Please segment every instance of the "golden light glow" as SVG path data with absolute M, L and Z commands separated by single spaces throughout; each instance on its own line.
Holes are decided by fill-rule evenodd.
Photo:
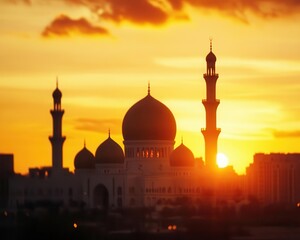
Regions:
M 177 226 L 175 225 L 168 225 L 168 227 L 167 227 L 169 231 L 173 231 L 177 230 Z
M 229 162 L 227 156 L 223 153 L 218 153 L 217 156 L 217 164 L 219 168 L 223 168 L 227 167 Z
M 243 174 L 253 159 L 255 152 L 298 152 L 300 131 L 298 99 L 300 88 L 300 50 L 298 46 L 300 41 L 299 14 L 266 19 L 253 13 L 247 15 L 250 24 L 244 24 L 238 19 L 229 17 L 216 6 L 216 10 L 207 12 L 188 5 L 183 8 L 190 21 L 178 21 L 172 18 L 167 24 L 157 25 L 145 24 L 137 25 L 130 21 L 116 23 L 97 18 L 97 14 L 110 13 L 111 7 L 105 5 L 100 8 L 90 2 L 95 9 L 91 12 L 86 5 L 75 5 L 71 8 L 63 1 L 54 1 L 49 4 L 39 4 L 37 0 L 29 4 L 21 4 L 25 1 L 0 1 L 1 16 L 0 35 L 0 105 L 1 109 L 0 128 L 0 153 L 14 153 L 14 170 L 18 173 L 28 173 L 28 167 L 50 166 L 51 162 L 51 147 L 48 138 L 52 131 L 52 124 L 49 110 L 52 106 L 52 92 L 55 87 L 56 76 L 59 76 L 59 87 L 63 94 L 62 107 L 65 111 L 63 119 L 63 134 L 67 137 L 64 147 L 63 165 L 74 171 L 74 157 L 83 146 L 83 140 L 86 139 L 88 149 L 94 153 L 99 145 L 107 138 L 107 128 L 111 129 L 113 139 L 123 147 L 122 120 L 127 110 L 136 102 L 147 94 L 147 83 L 151 81 L 151 94 L 170 108 L 177 122 L 176 146 L 181 142 L 180 137 L 184 136 L 184 144 L 191 149 L 195 157 L 204 157 L 204 141 L 200 129 L 205 127 L 205 111 L 201 101 L 205 96 L 205 82 L 202 76 L 206 69 L 205 57 L 209 50 L 209 36 L 214 37 L 213 52 L 217 55 L 216 70 L 219 75 L 216 91 L 219 102 L 217 124 L 222 130 L 218 140 L 218 149 L 226 153 L 237 173 Z M 47 26 L 52 26 L 52 31 L 57 33 L 53 38 L 45 38 L 41 34 Z M 110 35 L 91 37 L 95 32 L 100 31 L 99 26 L 107 29 Z M 58 37 L 63 30 L 71 35 L 67 37 Z M 81 32 L 77 35 L 72 33 L 74 29 Z M 78 22 L 82 17 L 89 22 Z M 63 24 L 62 20 L 67 20 L 68 25 Z M 62 14 L 68 17 L 58 19 Z M 123 1 L 130 5 L 132 1 Z M 70 30 L 62 28 L 68 26 Z

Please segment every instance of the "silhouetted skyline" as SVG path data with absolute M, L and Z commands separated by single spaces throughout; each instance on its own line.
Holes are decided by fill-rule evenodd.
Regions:
M 244 172 L 256 152 L 299 152 L 299 109 L 297 105 L 299 88 L 300 66 L 299 52 L 300 32 L 298 25 L 299 16 L 297 3 L 270 1 L 272 8 L 268 8 L 257 1 L 249 5 L 244 1 L 243 8 L 236 9 L 226 3 L 222 5 L 199 5 L 189 0 L 190 7 L 186 7 L 186 2 L 181 1 L 169 8 L 159 8 L 141 0 L 139 5 L 127 5 L 127 1 L 122 2 L 126 11 L 122 13 L 115 1 L 101 9 L 95 9 L 95 5 L 82 6 L 80 2 L 73 2 L 71 8 L 67 0 L 49 4 L 39 0 L 33 1 L 7 1 L 0 2 L 3 20 L 0 29 L 0 95 L 0 101 L 2 112 L 0 120 L 0 152 L 15 154 L 15 171 L 25 173 L 29 167 L 51 165 L 51 147 L 47 138 L 51 133 L 51 123 L 49 98 L 58 75 L 60 87 L 64 93 L 63 103 L 65 108 L 63 132 L 68 138 L 64 145 L 64 166 L 73 169 L 73 159 L 85 140 L 88 148 L 95 152 L 99 142 L 105 140 L 109 127 L 118 144 L 122 145 L 121 122 L 126 111 L 136 100 L 144 96 L 146 83 L 150 81 L 154 95 L 168 105 L 177 120 L 178 129 L 175 147 L 181 144 L 181 136 L 197 157 L 204 157 L 204 142 L 201 130 L 205 125 L 205 111 L 201 103 L 205 96 L 205 84 L 201 75 L 205 72 L 204 58 L 207 53 L 207 43 L 209 36 L 214 38 L 214 51 L 218 58 L 218 73 L 223 77 L 219 83 L 217 93 L 223 104 L 217 113 L 218 125 L 223 130 L 219 138 L 218 150 L 228 156 L 230 162 L 239 173 Z M 137 8 L 145 10 L 143 16 L 138 14 Z

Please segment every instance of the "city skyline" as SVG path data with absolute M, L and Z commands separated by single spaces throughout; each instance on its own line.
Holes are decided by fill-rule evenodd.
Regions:
M 196 157 L 204 157 L 204 142 L 201 130 L 205 125 L 205 111 L 201 101 L 205 98 L 205 82 L 203 78 L 205 71 L 205 57 L 209 51 L 209 36 L 214 38 L 213 50 L 217 57 L 216 71 L 219 75 L 217 96 L 221 101 L 218 111 L 217 122 L 222 131 L 219 137 L 218 149 L 228 156 L 230 163 L 238 173 L 243 173 L 256 152 L 299 152 L 299 107 L 297 103 L 299 88 L 300 66 L 299 49 L 300 31 L 297 25 L 300 16 L 293 12 L 285 14 L 287 10 L 292 10 L 287 3 L 282 5 L 276 1 L 269 1 L 272 7 L 283 10 L 277 12 L 277 17 L 272 15 L 270 9 L 261 7 L 260 11 L 245 5 L 245 9 L 236 10 L 239 16 L 219 9 L 213 6 L 196 6 L 191 0 L 189 6 L 178 10 L 178 16 L 168 15 L 167 19 L 138 18 L 130 11 L 121 18 L 105 13 L 99 21 L 99 16 L 92 11 L 93 5 L 68 4 L 63 1 L 51 4 L 47 1 L 7 1 L 1 3 L 3 21 L 0 26 L 1 42 L 0 92 L 2 113 L 0 121 L 1 125 L 0 152 L 15 154 L 15 171 L 25 173 L 29 167 L 51 165 L 51 146 L 47 137 L 51 134 L 51 116 L 49 112 L 52 105 L 51 95 L 58 75 L 59 87 L 63 93 L 62 108 L 66 111 L 63 120 L 63 133 L 67 138 L 64 147 L 64 166 L 73 169 L 73 161 L 76 154 L 83 146 L 84 138 L 90 150 L 94 152 L 99 144 L 107 138 L 109 128 L 112 136 L 122 147 L 121 125 L 124 115 L 129 107 L 147 94 L 147 83 L 151 82 L 151 94 L 168 106 L 173 113 L 177 123 L 176 148 L 183 138 L 185 145 L 191 149 Z M 117 11 L 112 4 L 111 10 Z M 143 4 L 139 7 L 150 7 Z

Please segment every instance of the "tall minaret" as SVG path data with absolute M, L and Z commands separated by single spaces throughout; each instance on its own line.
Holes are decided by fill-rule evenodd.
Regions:
M 53 96 L 54 106 L 52 110 L 50 110 L 52 116 L 53 122 L 53 135 L 49 137 L 52 147 L 52 164 L 53 170 L 57 172 L 63 168 L 63 144 L 66 138 L 65 136 L 62 136 L 62 119 L 64 112 L 65 111 L 61 109 L 61 100 L 62 94 L 60 90 L 58 88 L 58 80 L 56 84 L 56 88 L 54 91 L 52 95 Z
M 202 102 L 205 108 L 206 114 L 206 128 L 202 129 L 202 133 L 204 137 L 205 141 L 205 162 L 206 166 L 210 171 L 216 168 L 217 144 L 219 133 L 222 130 L 216 127 L 216 114 L 217 108 L 220 102 L 216 97 L 216 83 L 219 75 L 215 73 L 215 67 L 216 57 L 212 51 L 212 40 L 210 40 L 210 52 L 206 57 L 207 67 L 207 71 L 203 76 L 205 80 L 206 84 L 206 99 L 202 100 Z

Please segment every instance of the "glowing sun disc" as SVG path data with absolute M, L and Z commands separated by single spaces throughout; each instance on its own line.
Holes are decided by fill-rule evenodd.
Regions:
M 224 168 L 228 166 L 228 159 L 226 155 L 222 153 L 218 153 L 217 156 L 217 164 L 219 168 Z

